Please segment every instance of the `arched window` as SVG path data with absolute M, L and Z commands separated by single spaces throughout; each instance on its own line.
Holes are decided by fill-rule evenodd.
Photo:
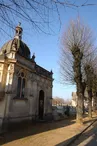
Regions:
M 22 71 L 19 75 L 18 80 L 17 92 L 17 96 L 20 98 L 24 98 L 25 86 L 25 80 L 24 73 Z

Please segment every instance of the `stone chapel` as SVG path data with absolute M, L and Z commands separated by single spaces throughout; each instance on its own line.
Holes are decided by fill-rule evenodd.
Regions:
M 32 57 L 29 56 L 31 55 L 29 47 L 22 41 L 22 34 L 23 30 L 21 26 L 19 25 L 18 25 L 15 30 L 15 35 L 13 39 L 4 44 L 0 51 L 0 126 L 3 126 L 2 125 L 5 121 L 9 123 L 14 122 L 19 122 L 25 120 L 36 120 L 40 119 L 43 120 L 48 120 L 52 118 L 52 90 L 53 74 L 51 70 L 49 73 L 49 71 L 45 69 L 38 65 L 35 61 L 35 55 L 34 53 Z

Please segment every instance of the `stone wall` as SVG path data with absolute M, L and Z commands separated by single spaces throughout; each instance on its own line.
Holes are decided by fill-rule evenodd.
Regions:
M 43 118 L 47 120 L 51 119 L 52 117 L 52 78 L 51 73 L 42 68 L 42 71 L 41 73 L 37 72 L 36 67 L 35 69 L 36 63 L 35 62 L 33 63 L 30 61 L 22 57 L 19 57 L 18 54 L 16 58 L 2 60 L 4 61 L 0 63 L 0 124 L 1 126 L 5 124 L 6 125 L 12 122 L 18 122 L 26 120 L 37 120 L 39 117 L 39 94 L 41 90 L 44 92 L 44 114 Z M 25 77 L 25 85 L 24 98 L 19 98 L 17 95 L 17 91 L 18 79 L 19 75 L 22 71 L 23 72 Z M 45 73 L 48 74 L 45 77 Z M 46 72 L 44 73 L 43 72 L 44 70 Z
M 52 115 L 52 101 L 51 103 L 52 97 L 52 82 L 49 80 L 36 74 L 35 73 L 28 70 L 24 66 L 24 68 L 17 65 L 15 67 L 14 77 L 13 75 L 12 90 L 12 94 L 10 96 L 9 111 L 9 115 L 10 121 L 13 121 L 13 118 L 15 121 L 15 118 L 20 120 L 24 119 L 23 120 L 28 118 L 29 119 L 33 119 L 38 118 L 38 113 L 39 95 L 40 90 L 43 90 L 44 92 L 44 118 L 45 116 L 47 120 L 47 114 L 49 117 L 51 113 Z M 25 91 L 25 95 L 24 99 L 19 99 L 17 96 L 17 88 L 18 76 L 19 72 L 23 72 L 27 75 L 25 76 L 26 82 Z

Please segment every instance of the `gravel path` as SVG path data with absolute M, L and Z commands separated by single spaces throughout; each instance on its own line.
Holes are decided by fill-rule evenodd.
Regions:
M 39 123 L 27 126 L 24 129 L 23 127 L 18 129 L 13 132 L 10 131 L 9 133 L 5 134 L 3 138 L 0 139 L 0 146 L 62 146 L 70 140 L 71 140 L 71 138 L 83 130 L 87 125 L 88 124 L 82 125 L 79 126 L 79 125 L 75 123 L 75 120 L 70 119 L 66 120 L 65 118 L 65 120 L 49 123 Z

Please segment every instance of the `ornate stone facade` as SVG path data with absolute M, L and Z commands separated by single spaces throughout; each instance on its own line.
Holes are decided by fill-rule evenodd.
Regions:
M 36 64 L 35 59 L 35 53 L 30 59 L 30 51 L 26 44 L 21 40 L 22 36 L 22 31 L 24 30 L 20 27 L 22 26 L 17 26 L 16 29 L 16 33 L 14 39 L 4 44 L 0 51 L 0 122 L 1 128 L 6 118 L 7 120 L 8 118 L 8 123 L 13 122 L 25 120 L 47 119 L 51 119 L 52 117 L 52 85 L 53 79 L 52 77 L 53 73 L 48 71 Z

